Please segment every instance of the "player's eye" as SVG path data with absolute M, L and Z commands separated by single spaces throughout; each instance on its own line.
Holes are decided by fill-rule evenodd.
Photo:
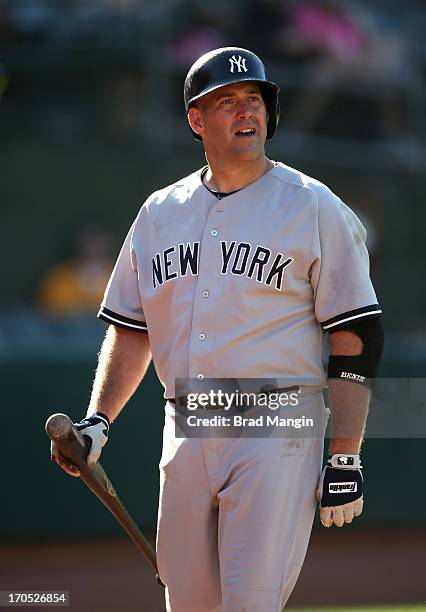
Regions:
M 221 103 L 224 104 L 229 104 L 233 102 L 232 98 L 224 98 Z

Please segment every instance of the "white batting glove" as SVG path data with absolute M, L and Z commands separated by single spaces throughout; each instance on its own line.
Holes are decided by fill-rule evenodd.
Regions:
M 362 513 L 363 505 L 363 480 L 359 455 L 345 454 L 333 454 L 328 460 L 322 472 L 317 491 L 317 498 L 320 503 L 320 520 L 325 527 L 336 526 L 341 527 L 346 523 L 351 523 L 354 517 L 358 516 Z
M 103 446 L 107 443 L 110 424 L 109 418 L 102 413 L 96 412 L 91 416 L 86 418 L 80 422 L 75 424 L 76 429 L 81 432 L 85 439 L 89 444 L 89 453 L 87 459 L 87 464 L 91 467 L 99 460 Z
M 87 463 L 91 468 L 96 463 L 100 456 L 103 446 L 107 443 L 110 424 L 109 418 L 102 413 L 96 412 L 91 416 L 86 418 L 79 422 L 74 424 L 75 428 L 81 432 L 89 446 L 89 453 L 87 459 Z M 51 458 L 68 474 L 75 477 L 80 477 L 80 472 L 78 467 L 72 464 L 60 454 L 54 442 L 51 442 Z

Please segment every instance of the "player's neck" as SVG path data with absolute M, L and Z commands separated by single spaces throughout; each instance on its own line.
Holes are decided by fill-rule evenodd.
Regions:
M 239 190 L 256 180 L 271 169 L 275 165 L 268 158 L 264 157 L 254 163 L 249 163 L 245 162 L 231 166 L 228 164 L 222 164 L 221 161 L 213 163 L 209 160 L 209 167 L 205 176 L 204 183 L 211 189 L 222 193 L 226 193 Z

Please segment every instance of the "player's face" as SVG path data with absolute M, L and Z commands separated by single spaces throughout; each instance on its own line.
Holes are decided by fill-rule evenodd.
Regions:
M 222 87 L 203 97 L 189 113 L 191 126 L 202 137 L 204 146 L 208 157 L 212 155 L 230 158 L 234 157 L 239 160 L 254 160 L 264 156 L 264 147 L 267 129 L 267 112 L 258 83 L 244 82 Z

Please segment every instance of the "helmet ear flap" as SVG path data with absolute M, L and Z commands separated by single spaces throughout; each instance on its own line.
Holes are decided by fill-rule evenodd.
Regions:
M 279 101 L 278 92 L 275 88 L 271 88 L 268 83 L 259 83 L 266 108 L 268 118 L 267 127 L 267 139 L 272 138 L 275 134 L 279 122 L 280 116 L 280 105 Z

